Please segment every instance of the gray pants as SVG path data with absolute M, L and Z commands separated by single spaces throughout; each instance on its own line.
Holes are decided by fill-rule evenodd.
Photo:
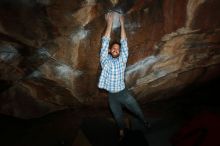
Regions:
M 129 92 L 125 87 L 125 89 L 117 93 L 109 93 L 108 97 L 109 101 L 109 105 L 115 119 L 120 130 L 125 128 L 125 125 L 123 117 L 123 112 L 122 108 L 123 106 L 125 107 L 134 114 L 143 122 L 145 122 L 145 119 L 143 114 L 137 102 L 134 98 Z

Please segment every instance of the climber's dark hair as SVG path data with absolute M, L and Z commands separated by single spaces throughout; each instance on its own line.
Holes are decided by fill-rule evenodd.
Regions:
M 121 49 L 121 43 L 118 41 L 112 41 L 109 48 L 110 50 L 114 44 L 118 44 Z

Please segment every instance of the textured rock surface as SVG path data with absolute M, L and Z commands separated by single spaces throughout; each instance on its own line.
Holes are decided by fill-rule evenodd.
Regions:
M 98 89 L 97 86 L 100 70 L 99 60 L 100 40 L 105 27 L 104 14 L 108 8 L 119 7 L 126 13 L 126 27 L 128 39 L 129 53 L 128 67 L 126 73 L 126 81 L 127 85 L 133 92 L 136 98 L 143 104 L 149 101 L 162 99 L 171 97 L 181 93 L 185 88 L 203 83 L 219 76 L 220 70 L 220 21 L 218 20 L 220 12 L 220 2 L 217 0 L 183 0 L 179 1 L 169 0 L 164 1 L 158 0 L 106 0 L 102 1 L 90 0 L 67 0 L 64 2 L 57 0 L 2 0 L 0 3 L 0 56 L 0 112 L 6 114 L 24 118 L 38 117 L 53 111 L 69 107 L 74 108 L 79 108 L 85 105 L 100 107 L 106 107 L 106 93 Z M 115 28 L 112 36 L 112 40 L 119 38 L 119 29 Z

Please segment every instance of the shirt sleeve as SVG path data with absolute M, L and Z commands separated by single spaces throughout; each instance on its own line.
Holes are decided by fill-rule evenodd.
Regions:
M 105 36 L 103 37 L 102 38 L 102 45 L 100 55 L 100 61 L 102 68 L 104 66 L 107 60 L 108 56 L 108 50 L 109 46 L 110 38 L 109 38 Z
M 121 39 L 120 41 L 121 45 L 121 49 L 120 52 L 121 50 L 119 58 L 123 63 L 126 63 L 128 58 L 128 52 L 127 39 Z

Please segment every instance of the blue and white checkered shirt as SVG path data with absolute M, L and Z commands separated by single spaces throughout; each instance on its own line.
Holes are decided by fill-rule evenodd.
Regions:
M 98 87 L 106 90 L 110 92 L 111 93 L 116 93 L 124 89 L 125 87 L 124 77 L 125 75 L 125 70 L 128 57 L 128 53 L 127 40 L 125 39 L 121 39 L 120 42 L 121 44 L 120 53 L 119 57 L 115 58 L 114 58 L 108 53 L 109 45 L 110 38 L 108 38 L 104 36 L 103 38 L 102 36 L 102 46 L 100 54 L 100 61 L 102 69 L 101 75 L 99 79 Z

